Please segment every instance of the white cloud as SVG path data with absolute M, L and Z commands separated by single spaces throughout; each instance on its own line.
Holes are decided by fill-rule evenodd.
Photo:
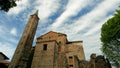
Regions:
M 13 44 L 5 43 L 1 43 L 0 41 L 0 52 L 2 52 L 7 56 L 10 58 L 10 61 L 12 57 L 15 50 L 14 46 L 13 48 L 12 45 Z
M 100 49 L 101 47 L 100 36 L 100 30 L 101 26 L 107 19 L 111 17 L 111 15 L 109 16 L 107 16 L 109 12 L 117 10 L 115 9 L 118 8 L 120 1 L 120 0 L 104 0 L 100 3 L 91 11 L 86 14 L 78 19 L 79 20 L 70 20 L 73 23 L 69 24 L 65 23 L 64 22 L 69 20 L 69 17 L 73 16 L 77 14 L 78 14 L 79 11 L 90 3 L 83 3 L 83 2 L 88 0 L 84 0 L 84 1 L 80 3 L 76 3 L 75 2 L 75 1 L 77 2 L 77 0 L 71 0 L 73 1 L 70 2 L 69 0 L 69 8 L 65 8 L 67 9 L 61 14 L 59 18 L 57 18 L 55 22 L 51 25 L 50 26 L 48 29 L 48 30 L 52 30 L 65 33 L 66 34 L 67 34 L 69 39 L 72 40 L 78 40 L 82 39 L 84 43 L 85 54 L 86 54 L 88 60 L 90 54 L 96 52 L 98 54 L 102 54 Z M 85 34 L 77 34 L 80 32 L 86 30 L 84 29 L 89 28 Z M 85 4 L 85 6 L 83 7 L 84 6 L 80 7 L 80 5 L 81 4 Z M 75 9 L 73 6 L 74 6 L 73 2 L 74 3 L 75 3 L 75 5 Z M 80 4 L 78 5 L 76 4 Z M 97 32 L 98 30 L 99 32 Z
M 52 15 L 59 9 L 60 5 L 59 1 L 61 0 L 36 0 L 35 3 L 35 8 L 39 10 L 39 16 L 41 20 L 42 21 L 46 21 L 47 18 Z
M 112 15 L 110 16 L 105 18 L 99 22 L 96 22 L 99 24 L 95 24 L 89 29 L 90 30 L 83 35 L 84 36 L 93 35 L 94 34 L 99 31 L 99 33 L 102 26 L 102 24 L 106 22 L 106 20 L 107 20 L 112 17 Z
M 101 45 L 100 38 L 100 34 L 98 33 L 95 35 L 91 36 L 87 36 L 83 38 L 84 47 L 83 45 L 85 53 L 87 59 L 90 59 L 90 55 L 93 53 L 96 53 L 98 55 L 102 55 L 101 49 L 100 51 L 101 46 L 100 43 Z
M 10 32 L 12 35 L 17 36 L 17 29 L 16 28 L 12 28 Z
M 19 41 L 15 39 L 13 36 L 17 36 L 17 29 L 16 28 L 12 28 L 11 30 L 9 28 L 6 28 L 6 26 L 3 25 L 0 25 L 0 35 L 1 36 L 0 39 L 4 40 L 5 41 L 16 44 Z M 12 36 L 12 35 L 14 35 Z M 10 38 L 8 39 L 8 38 Z
M 98 21 L 101 21 L 105 19 L 105 18 L 108 19 L 108 17 L 106 17 L 107 13 L 111 11 L 116 10 L 114 9 L 118 7 L 116 6 L 118 6 L 120 1 L 119 0 L 113 1 L 115 0 L 106 0 L 104 1 L 95 8 L 90 12 L 83 16 L 84 17 L 79 18 L 79 20 L 76 20 L 74 24 L 71 24 L 71 26 L 72 28 L 73 26 L 72 31 L 76 31 L 74 32 L 76 33 L 86 28 L 86 27 L 90 27 L 97 23 L 101 23 Z
M 14 35 L 18 34 L 17 33 L 16 29 L 14 27 L 10 32 L 10 29 L 9 28 L 5 28 L 7 27 L 2 25 L 0 27 L 0 37 L 1 35 L 0 40 L 0 52 L 4 52 L 3 53 L 10 58 L 10 61 L 12 57 L 15 50 L 15 47 L 17 47 L 12 45 L 16 45 L 18 41 L 12 37 L 11 37 L 10 33 Z M 8 38 L 9 38 L 9 39 L 8 40 Z
M 54 29 L 58 27 L 62 24 L 67 20 L 69 19 L 69 17 L 79 14 L 77 13 L 80 11 L 85 7 L 93 2 L 93 0 L 80 0 L 82 1 L 78 0 L 69 0 L 68 4 L 65 10 L 60 16 L 52 25 L 52 27 L 51 25 L 52 29 Z
M 16 1 L 17 6 L 10 9 L 8 13 L 6 14 L 10 15 L 14 14 L 18 14 L 29 6 L 29 0 L 22 0 L 20 1 Z
M 80 32 L 80 31 L 86 29 L 84 28 L 89 27 L 93 26 L 96 22 L 99 23 L 97 22 L 104 20 L 109 18 L 105 16 L 107 15 L 107 13 L 111 11 L 114 11 L 117 6 L 118 6 L 120 1 L 119 0 L 113 1 L 115 0 L 106 0 L 102 2 L 103 3 L 97 4 L 99 5 L 95 7 L 92 11 L 81 17 L 77 20 L 75 21 L 76 20 L 72 20 L 73 23 L 69 24 L 69 26 L 64 25 L 64 22 L 70 19 L 68 18 L 73 15 L 78 13 L 78 11 L 75 11 L 79 9 L 82 10 L 80 9 L 85 7 L 79 7 L 79 5 L 75 6 L 76 8 L 77 6 L 76 10 L 74 10 L 66 9 L 66 10 L 54 23 L 49 27 L 53 28 L 50 30 L 62 30 L 63 28 L 66 29 L 67 28 L 71 31 L 74 31 L 74 34 Z M 74 5 L 70 4 L 73 5 L 68 7 L 71 8 L 69 7 L 75 8 L 71 6 L 73 6 Z M 90 2 L 86 2 L 88 3 L 84 3 L 86 5 Z M 83 2 L 85 2 L 85 0 L 82 2 L 80 3 L 83 4 Z M 63 25 L 62 27 L 57 27 L 60 26 Z M 75 5 L 77 4 L 79 3 L 75 3 Z M 72 3 L 74 3 L 73 1 Z M 107 3 L 107 7 L 106 5 Z M 71 33 L 72 36 L 72 32 Z

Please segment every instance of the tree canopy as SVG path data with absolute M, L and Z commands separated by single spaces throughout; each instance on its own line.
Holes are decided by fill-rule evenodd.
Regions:
M 15 0 L 0 0 L 0 10 L 2 10 L 6 12 L 8 12 L 10 8 L 12 8 L 18 5 L 15 3 Z
M 106 57 L 110 59 L 110 61 L 115 63 L 117 68 L 120 68 L 120 10 L 116 10 L 116 12 L 112 18 L 111 18 L 106 22 L 102 25 L 101 32 L 101 36 L 102 48 L 101 48 L 103 53 L 107 56 Z

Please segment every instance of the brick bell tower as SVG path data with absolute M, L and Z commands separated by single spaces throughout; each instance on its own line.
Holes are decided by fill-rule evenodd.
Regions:
M 19 42 L 13 57 L 11 61 L 11 63 L 10 63 L 8 68 L 26 68 L 27 66 L 27 61 L 28 61 L 32 46 L 32 45 L 36 31 L 39 19 L 38 14 L 38 9 L 35 14 L 34 12 L 34 14 L 30 16 L 29 20 L 25 28 L 21 38 Z

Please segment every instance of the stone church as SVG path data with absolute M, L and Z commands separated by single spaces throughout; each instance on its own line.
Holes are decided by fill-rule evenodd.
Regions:
M 37 12 L 30 16 L 30 18 L 27 24 L 23 33 L 16 49 L 10 64 L 8 68 L 88 68 L 86 67 L 81 67 L 80 61 L 81 62 L 82 60 L 82 64 L 84 61 L 86 64 L 85 60 L 85 56 L 83 46 L 83 41 L 68 41 L 67 36 L 66 34 L 56 32 L 52 31 L 50 31 L 47 33 L 37 38 L 36 45 L 33 47 L 32 45 L 36 31 L 39 19 L 38 14 L 38 10 Z M 95 67 L 90 67 L 93 68 Z
M 34 53 L 32 64 L 31 68 L 66 68 L 67 66 L 71 68 L 78 68 L 77 65 L 78 67 L 77 57 L 80 60 L 85 60 L 85 57 L 82 45 L 82 41 L 73 41 L 69 42 L 67 39 L 67 35 L 64 34 L 51 31 L 37 38 L 37 40 Z

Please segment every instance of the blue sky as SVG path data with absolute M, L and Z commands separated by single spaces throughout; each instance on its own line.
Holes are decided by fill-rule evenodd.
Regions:
M 34 42 L 34 46 L 35 44 L 36 38 L 50 31 L 54 31 L 63 33 L 67 34 L 69 42 L 70 41 L 74 41 L 83 40 L 83 45 L 86 58 L 88 60 L 91 53 L 95 53 L 98 55 L 102 54 L 101 49 L 100 51 L 101 46 L 100 37 L 100 29 L 103 23 L 104 23 L 110 18 L 111 18 L 120 4 L 120 0 L 21 0 L 17 2 L 18 6 L 13 8 L 8 12 L 6 13 L 2 11 L 0 11 L 0 51 L 7 55 L 11 60 L 11 56 L 12 57 L 19 40 L 21 36 L 25 26 L 28 20 L 30 15 L 32 14 L 37 10 L 39 10 L 39 14 L 38 15 L 40 19 L 39 22 L 38 27 L 35 38 Z

